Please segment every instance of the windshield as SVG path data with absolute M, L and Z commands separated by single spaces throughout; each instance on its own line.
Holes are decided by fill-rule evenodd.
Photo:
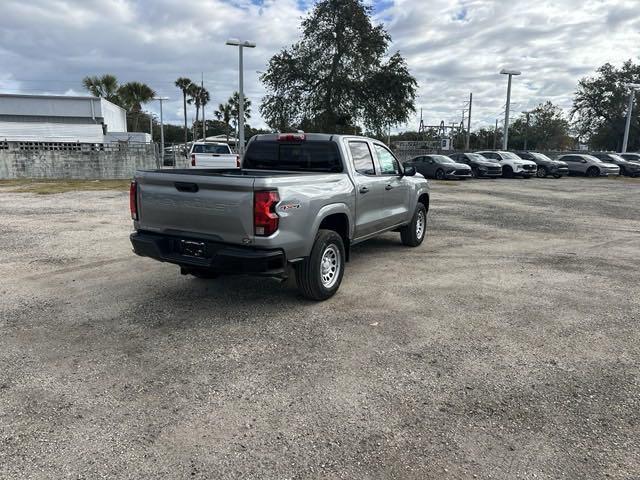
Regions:
M 203 144 L 197 144 L 193 146 L 192 153 L 198 153 L 221 154 L 229 154 L 231 153 L 230 149 L 228 145 Z
M 546 161 L 551 161 L 551 159 L 547 156 L 543 154 L 539 153 L 533 153 L 532 151 L 531 155 L 535 158 L 539 160 Z
M 599 163 L 605 163 L 596 157 L 591 155 L 590 155 L 583 155 L 583 157 L 592 161 Z
M 501 155 L 505 158 L 511 159 L 514 160 L 521 160 L 521 158 L 515 154 L 511 152 L 501 152 Z
M 619 161 L 625 161 L 625 159 L 620 156 L 616 154 L 609 154 L 609 157 L 614 160 Z
M 452 159 L 446 156 L 442 155 L 434 155 L 430 157 L 432 158 L 438 163 L 455 163 Z
M 480 154 L 474 153 L 469 153 L 465 154 L 472 160 L 479 161 L 491 161 L 491 159 L 486 158 Z

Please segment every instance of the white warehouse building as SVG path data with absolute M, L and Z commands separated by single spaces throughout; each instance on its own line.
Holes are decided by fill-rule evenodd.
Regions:
M 106 143 L 127 138 L 126 110 L 102 98 L 89 96 L 23 95 L 25 94 L 0 94 L 0 142 L 63 142 L 86 143 Z M 138 136 L 147 134 L 133 134 Z

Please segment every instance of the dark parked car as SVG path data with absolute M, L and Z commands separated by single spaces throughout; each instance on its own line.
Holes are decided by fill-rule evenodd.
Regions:
M 597 153 L 591 153 L 591 155 L 597 158 L 606 163 L 614 164 L 620 167 L 620 175 L 630 176 L 635 177 L 640 175 L 640 164 L 638 163 L 627 160 L 615 153 L 595 152 Z
M 553 160 L 547 156 L 541 153 L 529 151 L 516 151 L 517 155 L 521 158 L 535 162 L 538 166 L 536 174 L 537 178 L 545 178 L 549 175 L 551 175 L 555 178 L 560 178 L 564 175 L 569 175 L 569 170 L 568 165 L 564 162 L 556 160 Z
M 473 177 L 471 169 L 468 165 L 454 162 L 452 159 L 444 155 L 433 154 L 415 157 L 404 163 L 408 165 L 415 167 L 416 171 L 426 177 L 435 178 L 440 180 L 449 179 L 461 179 Z
M 633 162 L 639 162 L 640 164 L 640 153 L 630 153 L 626 152 L 628 153 L 623 153 L 617 154 L 626 160 Z
M 494 160 L 488 159 L 477 153 L 455 153 L 448 156 L 456 162 L 470 166 L 474 177 L 500 177 L 502 174 L 502 167 Z

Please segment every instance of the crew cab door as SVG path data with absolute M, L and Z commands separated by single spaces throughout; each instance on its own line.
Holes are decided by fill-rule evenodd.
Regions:
M 379 176 L 385 180 L 384 183 L 385 192 L 384 199 L 384 206 L 386 214 L 383 222 L 384 228 L 390 227 L 409 221 L 410 217 L 409 209 L 410 197 L 410 184 L 403 175 L 399 162 L 387 147 L 381 144 L 374 143 L 374 149 L 377 159 L 379 170 Z
M 385 209 L 386 179 L 377 175 L 372 153 L 369 143 L 365 140 L 348 140 L 347 145 L 354 172 L 354 180 L 356 191 L 355 227 L 354 238 L 358 239 L 375 233 L 384 229 Z

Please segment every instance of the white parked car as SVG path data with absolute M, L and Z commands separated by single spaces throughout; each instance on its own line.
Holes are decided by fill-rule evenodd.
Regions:
M 516 176 L 520 176 L 524 178 L 529 178 L 537 173 L 537 164 L 530 160 L 523 159 L 514 153 L 506 151 L 481 151 L 476 153 L 480 154 L 486 158 L 496 160 L 502 167 L 502 176 L 509 178 Z
M 222 169 L 236 168 L 240 168 L 240 156 L 232 152 L 228 144 L 224 143 L 194 142 L 190 150 L 189 155 L 188 168 L 195 168 Z

